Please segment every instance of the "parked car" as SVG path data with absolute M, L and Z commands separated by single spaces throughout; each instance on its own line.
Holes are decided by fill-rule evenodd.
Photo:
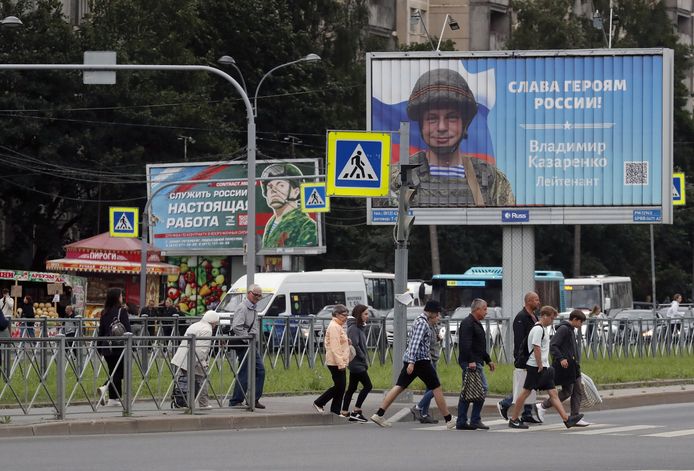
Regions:
M 393 341 L 394 331 L 394 309 L 389 310 L 385 317 L 385 327 L 388 344 L 392 345 Z M 414 320 L 420 315 L 423 311 L 421 306 L 408 306 L 406 314 L 407 326 L 408 334 Z
M 502 338 L 506 328 L 502 319 L 503 315 L 500 307 L 488 308 L 488 312 L 486 318 L 481 322 L 484 329 L 490 339 L 492 344 L 498 344 Z M 469 316 L 470 312 L 470 307 L 458 307 L 453 314 L 445 319 L 440 331 L 440 335 L 444 338 L 444 346 L 446 338 L 446 328 L 445 323 L 448 322 L 448 331 L 450 346 L 454 347 L 458 345 L 458 328 L 462 320 Z

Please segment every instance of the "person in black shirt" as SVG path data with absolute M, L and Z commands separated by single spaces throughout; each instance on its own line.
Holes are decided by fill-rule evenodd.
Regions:
M 534 292 L 527 292 L 524 298 L 524 307 L 515 317 L 513 323 L 514 356 L 519 349 L 519 345 L 526 339 L 530 331 L 538 320 L 537 311 L 540 306 L 540 300 L 538 294 Z M 497 404 L 497 408 L 500 414 L 504 419 L 508 420 L 508 412 L 513 402 L 513 393 L 503 399 Z M 523 409 L 521 420 L 527 423 L 540 423 L 540 419 L 533 416 L 534 409 L 534 405 L 530 404 L 526 404 Z

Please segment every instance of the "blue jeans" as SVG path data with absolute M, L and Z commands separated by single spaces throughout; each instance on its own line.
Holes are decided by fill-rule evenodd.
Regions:
M 458 416 L 456 426 L 461 426 L 467 423 L 467 414 L 470 402 L 464 400 L 460 396 L 458 404 Z M 481 422 L 481 411 L 485 400 L 473 402 L 473 405 L 470 420 L 470 424 L 476 424 Z M 482 383 L 485 394 L 488 392 L 488 383 L 484 371 L 484 365 L 481 363 L 476 363 L 476 368 L 480 371 L 481 375 Z M 462 373 L 463 378 L 468 368 L 465 368 Z
M 245 399 L 245 393 L 248 389 L 248 366 L 252 359 L 246 357 L 246 361 L 242 363 L 237 375 L 233 394 L 229 405 L 237 405 L 242 403 Z M 263 361 L 258 350 L 256 350 L 255 367 L 256 369 L 255 394 L 256 403 L 262 395 L 263 391 L 265 372 Z
M 428 412 L 430 405 L 431 401 L 433 398 L 433 390 L 427 389 L 422 397 L 420 401 L 417 405 L 418 409 L 420 409 L 422 416 L 428 416 Z M 432 364 L 435 370 L 437 366 L 437 361 L 432 359 Z

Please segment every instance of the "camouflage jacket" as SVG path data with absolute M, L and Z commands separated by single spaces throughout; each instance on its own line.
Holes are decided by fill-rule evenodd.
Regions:
M 429 164 L 425 152 L 421 151 L 410 157 L 410 163 L 422 165 L 415 170 L 420 180 L 421 184 L 412 202 L 412 207 L 451 207 L 474 206 L 475 202 L 469 182 L 469 174 L 462 178 L 450 177 L 437 177 L 430 174 Z M 485 206 L 506 206 L 515 205 L 515 200 L 510 183 L 505 175 L 496 167 L 480 159 L 465 155 L 463 159 L 469 159 L 477 179 Z M 399 169 L 395 166 L 391 182 L 391 189 L 396 193 L 399 186 Z
M 279 223 L 273 228 L 276 219 L 274 214 L 267 223 L 264 230 L 262 242 L 263 248 L 294 247 L 306 247 L 317 246 L 317 227 L 315 222 L 307 215 L 298 209 L 295 209 L 283 215 Z

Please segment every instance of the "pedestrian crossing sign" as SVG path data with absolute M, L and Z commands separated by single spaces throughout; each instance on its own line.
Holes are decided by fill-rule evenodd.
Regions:
M 112 237 L 125 237 L 136 238 L 139 234 L 139 208 L 113 207 L 109 207 L 109 232 Z
M 340 131 L 329 131 L 327 141 L 327 164 L 326 179 L 328 196 L 377 197 L 387 196 L 389 192 L 389 173 L 391 146 L 390 133 L 355 131 L 348 132 Z
M 315 212 L 330 212 L 330 203 L 329 198 L 327 195 L 325 183 L 321 182 L 322 183 L 302 183 L 300 187 L 301 191 L 301 210 L 306 213 Z
M 683 173 L 673 173 L 672 201 L 672 205 L 686 205 L 685 173 Z

